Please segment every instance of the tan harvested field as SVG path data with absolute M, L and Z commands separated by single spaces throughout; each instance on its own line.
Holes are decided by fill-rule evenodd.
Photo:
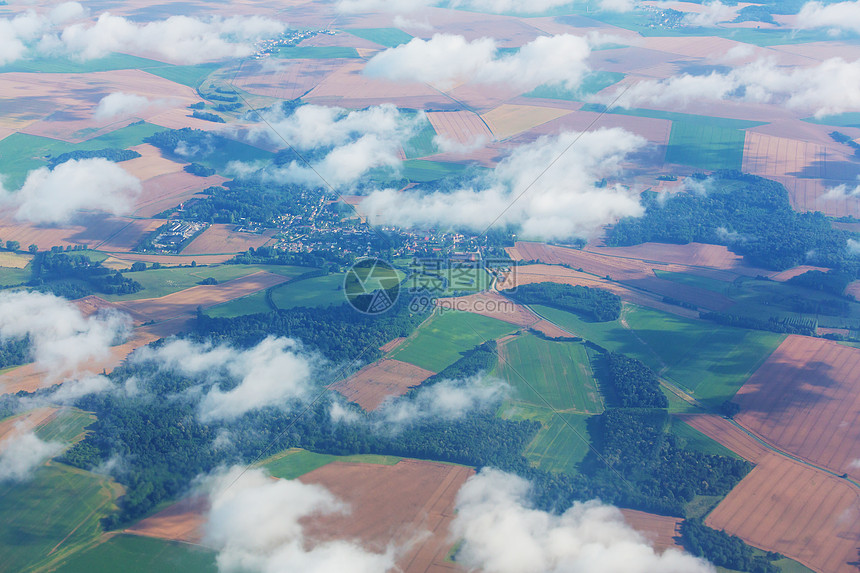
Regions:
M 806 265 L 801 265 L 777 273 L 772 275 L 770 278 L 775 281 L 782 282 L 788 281 L 790 279 L 810 271 L 815 271 L 826 272 L 832 269 Z
M 587 246 L 585 250 L 599 254 L 672 264 L 707 267 L 735 272 L 739 274 L 762 274 L 765 270 L 747 266 L 740 255 L 731 252 L 724 246 L 699 243 L 689 243 L 684 245 L 659 243 L 644 243 L 639 245 L 624 247 L 597 247 Z
M 650 37 L 641 39 L 641 48 L 672 53 L 693 58 L 711 59 L 717 57 L 721 57 L 733 48 L 744 45 L 740 42 L 715 36 L 698 36 L 694 37 Z
M 790 335 L 737 393 L 733 401 L 740 405 L 741 411 L 735 418 L 739 423 L 785 451 L 840 474 L 845 472 L 860 479 L 860 464 L 855 463 L 860 456 L 860 350 L 822 339 Z
M 682 545 L 678 541 L 680 537 L 680 523 L 684 520 L 680 518 L 657 515 L 630 509 L 620 509 L 626 522 L 651 542 L 652 546 L 660 552 L 670 548 L 682 549 Z
M 756 463 L 771 452 L 768 448 L 723 417 L 712 414 L 683 414 L 677 416 L 687 424 L 716 441 L 751 462 Z
M 72 301 L 84 317 L 89 317 L 101 311 L 118 311 L 120 310 L 115 303 L 106 300 L 96 295 L 91 295 Z M 131 318 L 140 320 L 140 316 Z
M 404 548 L 404 553 L 398 557 L 397 564 L 404 573 L 422 573 L 432 571 L 462 570 L 444 560 L 454 543 L 449 537 L 449 526 L 454 517 L 454 499 L 461 486 L 475 472 L 471 468 L 417 460 L 403 460 L 394 465 L 356 464 L 333 462 L 298 478 L 303 482 L 323 485 L 351 507 L 349 515 L 327 515 L 304 520 L 305 531 L 311 543 L 336 539 L 355 539 L 368 549 L 383 552 L 392 543 Z
M 281 99 L 295 99 L 301 97 L 313 89 L 330 74 L 344 65 L 345 60 L 323 60 L 317 59 L 295 60 L 276 60 L 269 59 L 261 61 L 251 61 L 243 64 L 241 72 L 234 82 L 237 87 L 253 94 Z
M 449 89 L 445 89 L 445 93 L 458 103 L 457 109 L 466 107 L 482 114 L 486 113 L 508 102 L 521 94 L 522 90 L 509 85 L 497 84 L 479 84 L 467 82 L 463 77 L 463 83 Z
M 102 242 L 95 245 L 94 248 L 104 251 L 115 252 L 129 252 L 147 235 L 162 226 L 166 221 L 162 219 L 132 219 L 123 227 Z
M 156 176 L 143 182 L 143 191 L 134 203 L 134 215 L 140 217 L 151 217 L 168 209 L 176 207 L 209 187 L 221 185 L 226 179 L 218 175 L 207 177 L 199 177 L 183 171 Z
M 732 300 L 718 293 L 658 278 L 652 270 L 656 268 L 667 271 L 682 272 L 689 270 L 684 266 L 645 262 L 638 259 L 605 255 L 590 251 L 535 243 L 517 242 L 515 248 L 507 250 L 511 256 L 518 260 L 537 261 L 552 265 L 567 265 L 574 269 L 581 269 L 586 273 L 604 279 L 608 277 L 605 289 L 613 281 L 621 282 L 624 286 L 644 290 L 659 297 L 668 296 L 703 307 L 719 311 L 727 309 L 733 304 Z
M 784 45 L 774 45 L 769 49 L 790 54 L 795 54 L 811 60 L 822 61 L 836 57 L 840 57 L 847 60 L 855 60 L 860 58 L 860 46 L 846 42 L 832 41 L 826 42 L 815 42 Z
M 208 500 L 204 497 L 189 497 L 182 500 L 124 530 L 124 533 L 197 544 L 202 540 L 206 514 L 208 510 Z
M 427 117 L 437 134 L 444 139 L 466 146 L 472 145 L 483 140 L 489 141 L 493 138 L 493 134 L 479 115 L 469 111 L 455 111 L 453 112 L 427 112 Z
M 143 181 L 165 174 L 181 172 L 184 169 L 182 164 L 163 157 L 158 149 L 148 143 L 135 146 L 128 148 L 139 153 L 142 157 L 122 162 L 121 165 L 123 169 Z
M 352 376 L 330 386 L 350 401 L 356 403 L 367 411 L 375 410 L 389 397 L 395 397 L 403 395 L 412 387 L 419 385 L 426 379 L 434 374 L 434 372 L 394 359 L 384 359 L 365 367 Z
M 53 407 L 42 407 L 19 414 L 10 417 L 0 421 L 0 446 L 2 446 L 2 441 L 20 427 L 28 429 L 34 429 L 43 425 L 52 419 L 60 409 Z
M 157 262 L 165 266 L 172 266 L 187 265 L 195 262 L 200 265 L 209 265 L 222 263 L 236 256 L 232 254 L 202 255 L 194 255 L 152 254 L 132 252 L 117 252 L 118 257 L 125 261 L 141 261 L 147 263 L 152 263 Z
M 26 267 L 33 259 L 33 255 L 30 254 L 16 253 L 4 251 L 5 252 L 0 252 L 0 267 L 22 269 Z
M 661 297 L 627 287 L 619 283 L 556 265 L 537 265 L 518 266 L 516 271 L 507 275 L 498 282 L 497 286 L 500 291 L 527 284 L 549 282 L 594 288 L 603 288 L 616 294 L 626 301 L 635 304 L 690 318 L 698 317 L 698 312 L 678 306 L 664 303 Z
M 243 297 L 287 281 L 287 277 L 262 271 L 250 275 L 221 283 L 217 285 L 200 285 L 158 298 L 136 300 L 116 303 L 117 307 L 143 316 L 147 319 L 158 322 L 179 317 L 186 317 L 194 313 L 198 306 L 206 308 L 232 300 Z
M 372 78 L 362 75 L 364 63 L 350 60 L 345 62 L 325 78 L 302 99 L 308 102 L 324 105 L 339 105 L 351 108 L 357 108 L 386 103 L 394 103 L 400 107 L 440 109 L 453 108 L 455 104 L 446 96 L 426 84 L 418 83 L 401 83 Z
M 275 230 L 268 230 L 261 234 L 242 232 L 235 232 L 236 225 L 218 224 L 213 224 L 194 240 L 181 252 L 185 255 L 192 255 L 214 253 L 236 253 L 245 252 L 250 248 L 257 248 L 266 245 L 275 233 Z
M 505 139 L 571 113 L 571 110 L 547 107 L 504 104 L 482 115 L 481 119 L 486 123 L 497 140 Z
M 530 326 L 536 323 L 540 318 L 523 306 L 495 292 L 482 292 L 465 296 L 436 299 L 436 305 L 440 308 L 468 312 L 497 319 L 520 326 Z
M 400 344 L 406 340 L 406 337 L 397 337 L 388 342 L 379 348 L 384 353 L 388 353 L 392 351 L 397 348 Z
M 92 247 L 103 243 L 124 229 L 131 223 L 132 219 L 102 214 L 88 213 L 79 215 L 73 222 L 62 226 L 42 225 L 14 220 L 14 215 L 8 212 L 0 217 L 0 236 L 4 241 L 11 240 L 16 240 L 23 246 L 35 244 L 42 250 L 55 246 L 72 246 L 83 244 Z
M 844 480 L 820 471 L 775 453 L 763 457 L 758 464 L 706 518 L 706 525 L 740 537 L 745 541 L 762 549 L 779 552 L 817 571 L 824 573 L 856 573 L 856 567 L 850 563 L 857 560 L 857 547 L 860 540 L 860 494 L 856 488 Z
M 855 299 L 860 300 L 860 280 L 851 282 L 846 288 L 845 294 L 853 296 Z

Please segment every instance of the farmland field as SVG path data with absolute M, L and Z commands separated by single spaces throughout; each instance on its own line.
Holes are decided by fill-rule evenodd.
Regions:
M 417 159 L 410 159 L 403 163 L 402 173 L 404 177 L 414 182 L 428 182 L 437 180 L 450 175 L 456 175 L 461 174 L 466 170 L 466 166 L 460 164 L 429 161 Z
M 215 553 L 200 546 L 134 535 L 116 535 L 96 546 L 68 558 L 56 569 L 57 573 L 113 573 L 120 570 L 126 573 L 147 573 L 153 571 L 181 571 L 185 573 L 216 573 Z
M 388 456 L 365 454 L 341 456 L 317 453 L 299 449 L 292 449 L 272 456 L 259 464 L 264 467 L 275 477 L 285 479 L 295 479 L 314 470 L 336 461 L 348 463 L 363 463 L 389 465 L 394 465 L 402 459 L 396 456 Z
M 223 318 L 228 317 L 233 317 L 251 314 L 264 313 L 274 310 L 267 302 L 265 290 L 212 307 L 207 310 L 206 314 L 211 317 Z
M 433 139 L 437 135 L 433 125 L 428 122 L 423 128 L 408 141 L 403 146 L 404 153 L 407 159 L 411 159 L 423 157 L 436 153 L 437 149 Z
M 385 359 L 365 367 L 355 374 L 330 386 L 344 396 L 348 400 L 357 404 L 365 410 L 370 411 L 379 407 L 387 398 L 403 395 L 412 387 L 420 385 L 423 381 L 435 373 L 408 363 L 392 359 Z
M 461 353 L 487 341 L 496 339 L 513 332 L 516 328 L 509 324 L 496 319 L 465 312 L 447 311 L 436 315 L 420 327 L 417 332 L 389 356 L 401 361 L 407 362 L 434 372 L 439 372 L 460 358 Z
M 203 280 L 210 277 L 216 279 L 219 283 L 250 275 L 257 272 L 264 271 L 289 277 L 295 277 L 311 269 L 301 267 L 274 265 L 231 265 L 224 265 L 152 269 L 131 273 L 126 276 L 140 282 L 144 289 L 136 293 L 125 295 L 103 295 L 105 299 L 113 302 L 137 300 L 147 298 L 156 298 L 164 296 L 197 286 Z
M 726 128 L 703 119 L 698 121 L 673 122 L 665 162 L 692 166 L 696 168 L 709 170 L 730 169 L 740 170 L 743 163 L 745 132 L 736 129 Z
M 505 341 L 500 349 L 503 360 L 497 368 L 498 374 L 514 388 L 513 400 L 520 401 L 539 407 L 548 406 L 558 411 L 598 414 L 603 411 L 603 403 L 583 344 L 578 342 L 558 342 L 544 340 L 534 335 L 528 334 Z
M 592 95 L 621 81 L 625 76 L 625 74 L 617 72 L 596 71 L 591 73 L 584 78 L 576 90 L 571 90 L 559 85 L 542 85 L 527 93 L 523 94 L 523 97 L 541 98 L 550 99 L 557 99 L 567 101 L 579 101 L 588 96 Z
M 96 540 L 102 532 L 99 520 L 110 512 L 118 491 L 108 478 L 53 462 L 36 470 L 32 480 L 21 483 L 3 483 L 0 487 L 0 512 L 5 517 L 0 528 L 0 552 L 3 556 L 3 567 L 11 571 L 21 571 L 29 567 L 44 565 Z
M 145 71 L 152 74 L 188 87 L 196 88 L 213 72 L 219 68 L 221 64 L 199 64 L 197 65 L 186 65 L 156 66 L 144 68 Z
M 327 306 L 333 304 L 338 305 L 343 303 L 347 300 L 343 290 L 344 279 L 345 275 L 340 272 L 319 277 L 314 277 L 301 280 L 294 283 L 288 283 L 272 289 L 272 300 L 278 309 L 286 309 L 303 306 L 308 307 Z
M 88 73 L 131 69 L 144 69 L 152 67 L 163 68 L 168 66 L 164 63 L 127 54 L 116 53 L 105 57 L 84 61 L 72 59 L 50 58 L 37 58 L 22 60 L 13 64 L 0 67 L 0 73 L 15 72 L 46 73 Z
M 347 58 L 358 58 L 359 55 L 355 48 L 331 46 L 324 46 L 320 47 L 283 47 L 278 50 L 277 55 L 279 58 L 290 59 L 324 59 Z
M 542 316 L 570 331 L 610 350 L 627 354 L 644 362 L 661 376 L 688 390 L 695 397 L 710 406 L 717 406 L 736 392 L 784 339 L 784 335 L 766 332 L 743 330 L 685 318 L 631 305 L 626 306 L 622 320 L 603 323 L 587 322 L 568 312 L 536 305 L 531 307 Z
M 592 416 L 573 413 L 553 413 L 546 408 L 527 410 L 511 417 L 515 419 L 535 419 L 541 421 L 542 427 L 523 453 L 533 465 L 547 471 L 574 474 L 578 472 L 578 464 L 582 462 L 589 451 L 589 435 L 587 422 Z
M 65 409 L 58 412 L 56 416 L 46 422 L 35 430 L 36 435 L 43 441 L 48 441 L 59 442 L 65 444 L 70 444 L 80 438 L 87 427 L 95 421 L 95 417 L 91 414 L 75 409 Z
M 742 457 L 727 447 L 688 424 L 683 419 L 676 417 L 672 417 L 670 432 L 684 441 L 684 448 L 692 450 L 699 451 L 706 454 L 733 457 Z
M 414 38 L 410 35 L 397 28 L 353 28 L 345 30 L 350 34 L 386 47 L 392 48 L 407 43 Z

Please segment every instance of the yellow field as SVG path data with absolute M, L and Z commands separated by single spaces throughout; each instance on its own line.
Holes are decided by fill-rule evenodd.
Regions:
M 0 252 L 0 267 L 22 269 L 26 267 L 32 259 L 34 255 L 8 252 Z
M 545 107 L 504 104 L 481 116 L 496 138 L 500 140 L 507 138 L 572 113 L 570 110 Z

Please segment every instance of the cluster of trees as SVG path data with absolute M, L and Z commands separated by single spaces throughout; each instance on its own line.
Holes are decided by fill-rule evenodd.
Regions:
M 225 123 L 225 120 L 219 115 L 204 111 L 198 110 L 193 110 L 191 116 L 193 118 L 199 119 L 212 122 L 219 123 Z
M 723 171 L 713 174 L 707 193 L 679 193 L 666 200 L 659 200 L 656 193 L 644 192 L 642 198 L 646 211 L 643 217 L 622 219 L 611 229 L 607 242 L 613 246 L 633 245 L 651 241 L 683 244 L 697 242 L 725 245 L 755 265 L 771 269 L 782 270 L 806 263 L 814 263 L 841 270 L 852 277 L 860 276 L 860 259 L 847 251 L 848 232 L 832 228 L 829 220 L 821 213 L 798 213 L 790 205 L 787 192 L 780 183 L 735 171 Z M 704 174 L 697 179 L 706 180 Z
M 621 305 L 620 296 L 603 289 L 546 282 L 519 286 L 515 289 L 504 291 L 505 295 L 522 304 L 538 304 L 573 312 L 582 315 L 599 322 L 615 320 L 620 317 Z
M 327 266 L 327 261 L 333 261 L 340 264 L 348 264 L 347 259 L 342 256 L 326 251 L 298 252 L 288 252 L 268 247 L 260 247 L 256 249 L 250 248 L 246 253 L 240 253 L 225 263 L 230 264 L 268 264 L 302 266 L 322 268 Z
M 66 162 L 70 160 L 77 160 L 97 158 L 103 158 L 115 162 L 121 162 L 141 157 L 140 153 L 133 150 L 114 148 L 107 148 L 98 150 L 77 150 L 65 153 L 49 158 L 49 167 L 52 169 L 58 165 Z
M 207 177 L 211 176 L 215 174 L 215 169 L 206 166 L 195 162 L 185 165 L 183 169 L 187 172 L 194 175 L 201 177 Z
M 777 573 L 781 570 L 771 562 L 781 558 L 781 554 L 770 552 L 763 556 L 754 554 L 752 548 L 739 538 L 706 526 L 698 519 L 688 519 L 681 523 L 680 531 L 684 546 L 689 552 L 696 556 L 705 558 L 718 566 L 734 570 L 755 573 Z
M 631 358 L 619 353 L 609 352 L 604 355 L 608 380 L 619 405 L 623 407 L 664 408 L 668 407 L 668 401 L 665 395 L 661 392 L 658 377 L 652 370 L 639 360 Z
M 299 214 L 304 206 L 306 198 L 301 188 L 295 186 L 285 185 L 264 184 L 249 180 L 226 182 L 223 187 L 210 187 L 203 191 L 206 197 L 187 202 L 179 214 L 182 219 L 187 220 L 208 221 L 214 223 L 236 223 L 246 220 L 265 226 L 273 227 L 280 216 L 288 214 Z
M 481 344 L 463 353 L 461 358 L 438 373 L 424 380 L 421 385 L 410 390 L 410 393 L 416 392 L 419 388 L 429 386 L 445 380 L 452 380 L 469 378 L 483 372 L 490 372 L 496 365 L 498 356 L 496 342 L 492 340 Z
M 845 272 L 835 271 L 829 271 L 825 272 L 816 270 L 811 270 L 791 278 L 786 282 L 789 284 L 829 293 L 838 296 L 842 296 L 849 283 L 852 282 L 852 277 Z
M 21 338 L 10 339 L 0 342 L 0 369 L 3 369 L 27 363 L 31 360 L 30 349 L 31 349 L 29 335 Z
M 713 321 L 727 326 L 789 334 L 798 334 L 814 337 L 817 325 L 815 321 L 798 318 L 782 318 L 771 317 L 764 319 L 751 316 L 743 316 L 720 312 L 700 312 L 700 318 Z
M 97 261 L 93 261 L 84 255 L 72 255 L 51 250 L 37 254 L 32 263 L 32 277 L 29 285 L 63 296 L 75 295 L 70 298 L 77 298 L 97 292 L 109 294 L 130 294 L 140 291 L 142 287 L 140 283 L 124 276 L 118 271 L 112 271 Z

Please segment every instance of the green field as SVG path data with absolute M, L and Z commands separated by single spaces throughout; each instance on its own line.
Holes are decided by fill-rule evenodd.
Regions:
M 670 281 L 727 295 L 732 286 L 732 283 L 698 275 L 685 273 L 666 271 L 655 269 L 653 271 L 656 276 L 661 279 Z
M 60 573 L 114 573 L 120 571 L 124 573 L 147 573 L 159 571 L 174 571 L 186 573 L 217 573 L 218 569 L 215 562 L 215 553 L 200 546 L 133 535 L 116 535 L 101 544 L 65 559 L 56 571 Z
M 402 173 L 404 177 L 413 182 L 428 182 L 437 180 L 452 175 L 459 175 L 468 169 L 468 166 L 461 164 L 439 162 L 416 159 L 410 159 L 403 162 L 402 169 Z
M 301 267 L 278 265 L 244 265 L 222 264 L 222 265 L 152 269 L 130 273 L 124 275 L 141 283 L 143 288 L 140 292 L 124 295 L 101 295 L 108 301 L 122 301 L 161 297 L 170 294 L 196 286 L 201 281 L 210 277 L 222 282 L 252 274 L 260 271 L 264 271 L 289 277 L 294 277 L 313 269 Z
M 545 340 L 530 334 L 508 341 L 501 350 L 505 361 L 497 369 L 497 374 L 509 383 L 515 390 L 512 400 L 540 407 L 548 406 L 557 411 L 577 412 L 596 415 L 603 411 L 603 403 L 583 344 L 578 342 L 558 342 Z
M 617 72 L 595 71 L 586 76 L 580 84 L 577 89 L 573 90 L 568 89 L 560 85 L 542 85 L 527 93 L 523 94 L 523 97 L 554 99 L 569 101 L 581 101 L 585 98 L 617 83 L 625 77 L 625 74 Z
M 726 456 L 741 459 L 741 457 L 718 442 L 707 436 L 674 416 L 670 418 L 671 422 L 670 432 L 683 440 L 682 447 L 688 449 L 702 452 L 706 454 Z
M 400 461 L 401 457 L 370 454 L 362 454 L 343 456 L 316 453 L 298 449 L 292 449 L 275 455 L 259 464 L 268 470 L 272 476 L 284 479 L 294 479 L 314 470 L 336 461 L 356 463 L 367 463 L 385 465 L 393 465 Z
M 704 118 L 700 121 L 673 122 L 667 150 L 666 162 L 691 166 L 701 169 L 710 170 L 729 169 L 740 170 L 742 166 L 745 136 L 746 132 L 736 129 L 722 127 Z
M 332 47 L 283 47 L 278 50 L 277 57 L 287 59 L 323 59 L 346 58 L 358 58 L 359 54 L 354 48 L 330 46 Z
M 525 457 L 535 466 L 547 471 L 573 474 L 578 472 L 578 466 L 585 458 L 589 451 L 590 435 L 588 429 L 588 421 L 593 416 L 571 413 L 554 413 L 546 408 L 535 408 L 512 405 L 505 408 L 504 418 L 515 420 L 535 420 L 541 423 L 542 427 L 524 452 Z
M 131 69 L 144 69 L 154 67 L 165 67 L 166 63 L 130 55 L 117 53 L 101 58 L 84 61 L 60 58 L 38 58 L 22 60 L 6 66 L 0 67 L 0 73 L 13 72 L 61 73 L 87 73 Z
M 484 342 L 502 337 L 515 331 L 516 327 L 499 320 L 470 313 L 455 311 L 447 311 L 435 315 L 421 326 L 416 333 L 389 356 L 434 372 L 439 372 L 462 357 L 461 353 L 471 349 Z
M 160 127 L 139 122 L 78 144 L 73 144 L 45 137 L 16 133 L 0 140 L 0 172 L 4 175 L 6 188 L 17 189 L 23 184 L 28 172 L 48 164 L 48 157 L 76 150 L 94 150 L 106 148 L 125 148 L 141 144 L 144 138 L 164 129 Z
M 732 397 L 754 371 L 759 367 L 784 339 L 785 335 L 727 327 L 626 304 L 622 320 L 602 323 L 587 322 L 570 313 L 547 307 L 535 305 L 534 310 L 565 328 L 612 351 L 621 352 L 641 360 L 667 380 L 681 387 L 710 407 L 715 407 Z
M 32 273 L 32 269 L 28 266 L 23 269 L 10 268 L 6 267 L 0 267 L 0 287 L 7 287 L 21 284 L 30 280 Z
M 420 132 L 413 136 L 410 140 L 405 143 L 403 147 L 405 155 L 409 159 L 424 157 L 439 152 L 433 140 L 437 135 L 435 130 L 431 124 L 427 122 Z
M 607 110 L 605 105 L 597 104 L 584 104 L 581 111 L 602 112 L 613 114 L 668 120 L 674 122 L 705 122 L 714 126 L 729 129 L 741 130 L 766 124 L 766 122 L 717 117 L 646 109 L 642 108 L 624 108 L 618 107 Z
M 351 29 L 345 30 L 350 34 L 386 47 L 392 48 L 407 43 L 413 39 L 413 36 L 397 28 L 368 28 L 360 29 Z
M 274 310 L 268 303 L 266 299 L 267 295 L 266 290 L 254 293 L 248 296 L 237 299 L 206 309 L 206 314 L 211 317 L 220 318 L 231 318 L 251 314 L 266 313 Z
M 96 419 L 94 415 L 77 409 L 66 409 L 59 411 L 56 417 L 46 424 L 36 429 L 35 433 L 42 441 L 54 441 L 69 445 L 82 438 L 86 427 L 93 423 Z
M 343 290 L 345 273 L 337 273 L 318 277 L 314 277 L 298 281 L 294 283 L 287 283 L 274 288 L 271 293 L 272 301 L 278 309 L 286 309 L 303 306 L 310 307 L 328 306 L 332 304 L 342 304 L 347 300 Z
M 819 125 L 826 125 L 838 127 L 849 127 L 860 128 L 860 112 L 845 112 L 847 113 L 825 116 L 820 118 L 810 117 L 803 119 L 803 121 Z
M 112 511 L 118 487 L 107 478 L 54 462 L 37 469 L 32 479 L 26 483 L 0 483 L 0 512 L 4 517 L 0 530 L 0 552 L 3 556 L 2 568 L 8 571 L 21 571 L 58 560 L 88 544 L 95 542 L 102 534 L 100 519 Z
M 199 87 L 202 82 L 210 75 L 222 65 L 220 64 L 211 64 L 187 65 L 179 65 L 148 67 L 145 71 L 168 80 L 194 88 Z

